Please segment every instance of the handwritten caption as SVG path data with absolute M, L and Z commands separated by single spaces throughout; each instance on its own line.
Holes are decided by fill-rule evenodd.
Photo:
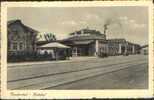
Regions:
M 34 92 L 28 93 L 30 92 L 27 93 L 23 92 L 25 93 L 19 92 L 20 93 L 14 92 L 10 92 L 10 95 L 13 96 L 39 96 L 40 97 L 48 95 L 46 94 L 48 93 L 43 93 L 41 92 L 42 93 L 38 92 Z

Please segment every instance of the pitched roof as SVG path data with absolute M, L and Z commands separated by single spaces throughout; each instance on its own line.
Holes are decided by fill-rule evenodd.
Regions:
M 70 47 L 57 42 L 50 42 L 52 43 L 48 43 L 37 48 L 70 48 Z
M 16 20 L 9 20 L 7 23 L 7 25 L 10 25 L 14 23 L 19 23 L 24 27 L 26 31 L 30 31 L 33 32 L 38 33 L 38 31 L 31 28 L 25 25 L 21 22 L 22 21 L 18 19 Z
M 16 19 L 18 20 L 10 20 L 6 23 L 9 25 L 18 21 L 19 22 L 21 20 Z

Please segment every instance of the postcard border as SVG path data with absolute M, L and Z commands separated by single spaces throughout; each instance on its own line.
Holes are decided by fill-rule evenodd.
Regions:
M 40 98 L 44 99 L 48 98 L 53 99 L 57 98 L 61 99 L 68 98 L 94 98 L 92 97 L 101 98 L 133 98 L 148 97 L 152 97 L 153 95 L 153 53 L 153 27 L 153 6 L 152 2 L 146 1 L 141 2 L 137 1 L 111 1 L 113 2 L 97 1 L 90 2 L 86 1 L 83 2 L 79 1 L 81 2 L 17 2 L 2 2 L 1 11 L 1 21 L 1 67 L 1 94 L 2 98 L 8 99 L 12 98 L 16 99 L 21 98 L 27 98 L 40 99 Z M 149 9 L 149 33 L 150 31 L 149 38 L 149 84 L 149 89 L 142 90 L 138 89 L 130 90 L 7 90 L 7 82 L 6 84 L 7 76 L 7 60 L 6 62 L 7 55 L 6 57 L 7 51 L 7 33 L 7 7 L 69 7 L 81 7 L 98 6 L 100 7 L 103 6 L 147 6 Z M 35 93 L 40 93 L 45 95 L 43 96 L 36 96 L 32 95 Z M 12 95 L 12 93 L 22 93 L 26 95 L 16 95 L 18 96 Z

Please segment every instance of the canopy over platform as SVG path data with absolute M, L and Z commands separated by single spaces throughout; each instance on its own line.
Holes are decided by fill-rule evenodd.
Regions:
M 70 47 L 57 42 L 54 42 L 50 43 L 43 45 L 37 48 L 64 48 L 65 49 L 70 48 Z
M 93 40 L 87 40 L 83 41 L 74 41 L 73 43 L 76 45 L 87 45 L 95 41 Z

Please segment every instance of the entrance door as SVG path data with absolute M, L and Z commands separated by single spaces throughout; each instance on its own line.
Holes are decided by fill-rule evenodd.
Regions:
M 83 45 L 81 46 L 73 47 L 72 52 L 72 56 L 89 56 L 89 46 L 85 46 Z
M 80 46 L 78 53 L 80 56 L 89 56 L 89 47 L 87 46 Z
M 122 46 L 121 49 L 121 54 L 124 54 L 125 52 L 125 46 Z
M 72 50 L 72 56 L 78 56 L 77 51 L 78 48 L 77 47 L 73 47 Z

